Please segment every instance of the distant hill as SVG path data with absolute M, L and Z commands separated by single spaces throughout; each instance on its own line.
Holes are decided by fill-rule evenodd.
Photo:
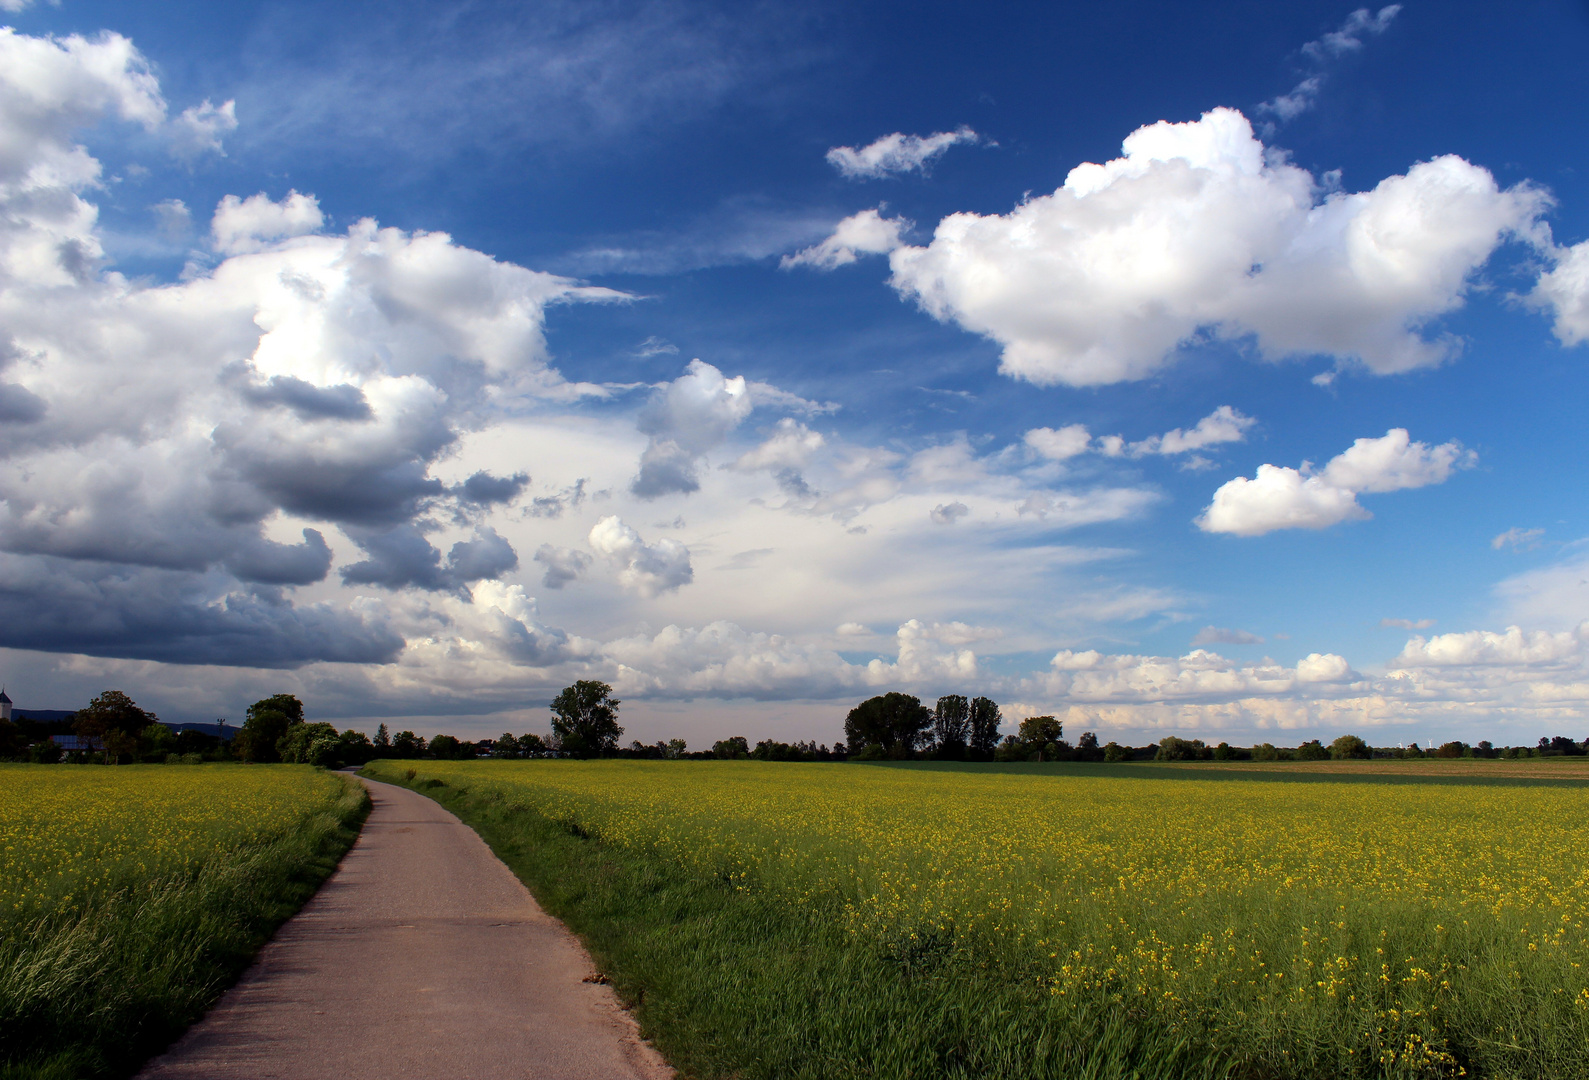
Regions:
M 223 726 L 217 723 L 178 723 L 161 721 L 174 732 L 192 731 L 212 737 L 217 737 L 229 742 L 237 733 L 239 726 L 231 724 Z
M 60 722 L 69 720 L 75 716 L 75 710 L 18 709 L 14 709 L 12 714 L 14 718 L 26 719 L 44 723 Z
M 51 726 L 46 733 L 63 734 L 69 729 L 61 726 L 68 724 L 77 714 L 71 710 L 22 709 L 13 709 L 13 719 Z M 238 732 L 238 725 L 228 724 L 223 727 L 217 723 L 186 723 L 160 721 L 175 733 L 194 731 L 207 736 L 220 738 L 229 742 Z

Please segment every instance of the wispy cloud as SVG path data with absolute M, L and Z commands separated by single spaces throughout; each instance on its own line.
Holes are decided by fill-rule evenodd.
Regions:
M 833 147 L 826 153 L 826 160 L 850 180 L 878 179 L 914 171 L 926 171 L 934 160 L 956 144 L 974 144 L 980 141 L 978 134 L 966 125 L 954 131 L 935 133 L 929 136 L 908 135 L 898 132 L 886 135 L 861 148 L 846 146 Z
M 1509 547 L 1515 550 L 1531 550 L 1537 548 L 1539 539 L 1546 531 L 1542 528 L 1525 529 L 1514 526 L 1490 540 L 1492 549 L 1499 550 Z
M 754 101 L 758 90 L 822 54 L 796 20 L 767 5 L 730 13 L 682 3 L 604 0 L 588 3 L 555 0 L 528 6 L 387 6 L 379 19 L 366 20 L 329 6 L 312 19 L 281 13 L 256 28 L 249 71 L 236 89 L 237 111 L 249 120 L 237 137 L 255 145 L 316 146 L 340 155 L 360 155 L 378 147 L 382 155 L 438 160 L 466 144 L 472 153 L 510 152 L 536 146 L 644 141 L 732 100 L 740 105 Z
M 1288 121 L 1313 107 L 1328 77 L 1330 66 L 1341 57 L 1360 52 L 1368 39 L 1380 36 L 1387 30 L 1401 9 L 1400 3 L 1382 7 L 1376 14 L 1364 7 L 1353 11 L 1339 28 L 1303 45 L 1301 51 L 1314 68 L 1291 91 L 1258 106 L 1260 112 L 1272 115 L 1282 122 Z
M 732 199 L 704 215 L 669 228 L 639 231 L 603 238 L 549 262 L 561 272 L 582 276 L 609 273 L 663 275 L 759 261 L 815 242 L 831 231 L 832 211 L 776 206 L 754 199 Z

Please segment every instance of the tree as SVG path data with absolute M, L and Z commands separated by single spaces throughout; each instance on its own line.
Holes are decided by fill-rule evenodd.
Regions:
M 252 716 L 259 712 L 276 711 L 285 714 L 293 725 L 305 721 L 304 704 L 293 694 L 276 694 L 256 702 L 247 709 L 246 716 Z
M 443 760 L 455 759 L 474 756 L 471 746 L 466 754 L 463 748 L 470 745 L 459 741 L 456 737 L 444 734 L 438 734 L 431 739 L 428 748 L 431 757 Z
M 176 751 L 177 738 L 168 726 L 158 722 L 149 725 L 141 731 L 139 737 L 140 751 L 156 760 L 162 759 L 168 754 Z
M 914 696 L 895 691 L 865 700 L 849 712 L 845 721 L 846 740 L 853 753 L 872 745 L 880 746 L 886 755 L 898 758 L 907 757 L 913 752 L 932 721 L 932 713 Z
M 499 758 L 516 758 L 521 754 L 518 739 L 509 732 L 504 732 L 496 741 L 492 749 L 492 756 Z
M 1094 732 L 1085 732 L 1079 738 L 1076 750 L 1076 756 L 1077 760 L 1097 762 L 1103 759 L 1103 752 L 1099 744 L 1097 736 Z
M 258 762 L 275 762 L 281 760 L 280 742 L 293 726 L 304 724 L 304 706 L 296 696 L 288 694 L 276 694 L 256 702 L 247 709 L 245 723 L 233 741 L 234 752 L 245 761 Z
M 1295 755 L 1297 760 L 1307 761 L 1326 760 L 1331 756 L 1329 750 L 1324 747 L 1319 740 L 1315 739 L 1301 744 L 1296 750 Z
M 531 733 L 520 736 L 518 740 L 519 752 L 523 757 L 542 757 L 548 752 L 549 748 L 546 742 L 540 735 Z
M 985 697 L 976 697 L 969 705 L 969 749 L 972 756 L 984 759 L 991 758 L 999 740 L 998 730 L 1001 719 L 999 707 L 992 700 Z
M 677 760 L 683 757 L 687 747 L 686 741 L 678 738 L 668 740 L 665 758 Z
M 970 706 L 966 698 L 960 695 L 946 695 L 937 700 L 934 711 L 933 726 L 933 740 L 939 757 L 957 760 L 965 758 L 970 730 Z
M 552 728 L 559 741 L 560 749 L 577 757 L 589 757 L 613 752 L 624 730 L 617 722 L 619 701 L 611 697 L 612 689 L 607 683 L 591 680 L 581 680 L 563 690 L 550 705 L 553 715 Z
M 1055 760 L 1061 756 L 1063 740 L 1063 724 L 1052 715 L 1023 718 L 1018 728 L 1018 740 L 1028 755 L 1038 761 Z
M 1131 759 L 1131 750 L 1111 740 L 1103 749 L 1105 763 L 1115 763 Z
M 74 730 L 81 737 L 99 742 L 104 751 L 106 763 L 117 764 L 121 756 L 137 753 L 138 737 L 150 724 L 159 722 L 155 715 L 140 708 L 124 692 L 108 689 L 92 700 L 86 708 L 77 711 L 74 718 Z
M 369 737 L 361 732 L 350 729 L 341 732 L 337 737 L 336 764 L 362 765 L 376 756 L 375 749 Z
M 391 752 L 397 758 L 409 759 L 418 757 L 426 745 L 423 739 L 410 730 L 404 730 L 392 737 Z
M 280 760 L 285 763 L 312 764 L 324 767 L 333 764 L 337 758 L 339 746 L 338 734 L 333 725 L 324 722 L 291 724 L 278 743 L 277 750 Z
M 1161 740 L 1156 751 L 1154 761 L 1180 761 L 1205 759 L 1212 756 L 1211 750 L 1205 754 L 1206 747 L 1202 740 L 1184 740 L 1171 735 Z
M 377 733 L 372 741 L 373 750 L 377 756 L 384 756 L 391 748 L 391 739 L 387 726 L 384 722 L 378 725 Z
M 279 745 L 293 725 L 290 717 L 285 713 L 275 710 L 254 711 L 251 707 L 249 716 L 233 741 L 233 750 L 243 761 L 265 763 L 281 761 Z
M 721 759 L 744 759 L 749 757 L 750 748 L 747 739 L 742 736 L 735 736 L 714 743 L 712 750 L 714 756 Z
M 1358 736 L 1347 734 L 1336 738 L 1329 747 L 1330 758 L 1338 760 L 1367 759 L 1372 756 L 1371 750 L 1367 743 Z

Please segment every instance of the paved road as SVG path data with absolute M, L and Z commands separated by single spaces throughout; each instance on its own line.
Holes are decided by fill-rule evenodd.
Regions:
M 250 968 L 209 1014 L 139 1075 L 147 1080 L 365 1080 L 541 1078 L 568 1080 L 659 1080 L 673 1073 L 639 1035 L 607 986 L 582 981 L 595 973 L 589 956 L 564 926 L 548 915 L 470 828 L 428 798 L 392 785 L 366 782 L 375 805 L 362 833 L 333 876 L 299 914 L 283 926 Z

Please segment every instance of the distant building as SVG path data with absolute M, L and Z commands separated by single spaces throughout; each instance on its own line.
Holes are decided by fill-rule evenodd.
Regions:
M 89 751 L 96 752 L 104 749 L 101 740 L 97 738 L 84 737 L 76 735 L 52 735 L 48 739 L 65 752 L 82 751 Z
M 5 693 L 3 687 L 0 687 L 0 721 L 8 722 L 12 720 L 12 710 L 13 702 Z

